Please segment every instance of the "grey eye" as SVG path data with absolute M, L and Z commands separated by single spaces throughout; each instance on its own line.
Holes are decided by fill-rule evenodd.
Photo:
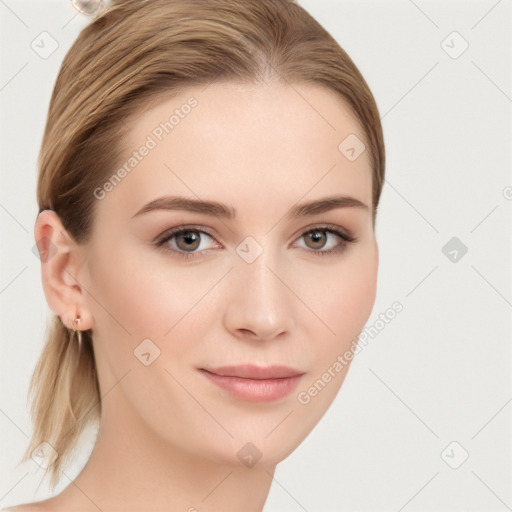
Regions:
M 201 242 L 201 238 L 197 231 L 183 231 L 183 232 L 173 236 L 179 249 L 187 251 L 188 250 L 194 250 L 198 248 Z
M 327 239 L 327 230 L 315 230 L 307 233 L 303 235 L 309 248 L 316 249 L 320 249 L 325 246 Z M 308 245 L 308 241 L 312 243 L 312 245 Z

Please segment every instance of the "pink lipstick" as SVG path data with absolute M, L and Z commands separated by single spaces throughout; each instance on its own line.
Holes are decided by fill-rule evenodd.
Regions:
M 262 402 L 275 401 L 288 395 L 295 389 L 304 373 L 289 367 L 279 365 L 260 367 L 248 364 L 233 366 L 227 366 L 215 368 L 201 368 L 200 371 L 213 383 L 226 391 L 236 398 L 247 401 Z

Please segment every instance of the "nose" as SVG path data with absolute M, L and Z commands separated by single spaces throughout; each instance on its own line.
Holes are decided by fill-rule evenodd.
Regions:
M 293 294 L 287 286 L 289 278 L 278 265 L 277 261 L 264 251 L 254 262 L 248 263 L 241 258 L 235 262 L 235 267 L 229 277 L 230 281 L 226 291 L 228 295 L 223 319 L 225 327 L 235 336 L 241 339 L 270 340 L 293 331 L 295 325 L 294 298 Z

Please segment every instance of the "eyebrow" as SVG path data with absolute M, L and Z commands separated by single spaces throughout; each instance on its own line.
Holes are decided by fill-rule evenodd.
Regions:
M 170 210 L 187 211 L 205 214 L 230 219 L 236 217 L 236 209 L 233 207 L 229 207 L 219 202 L 175 196 L 164 196 L 151 201 L 141 208 L 132 218 L 142 215 L 149 212 L 160 210 Z M 294 206 L 287 214 L 288 218 L 296 217 L 300 218 L 315 215 L 339 208 L 346 208 L 350 207 L 359 208 L 363 210 L 369 210 L 368 206 L 361 201 L 353 197 L 344 195 L 335 195 L 307 202 Z

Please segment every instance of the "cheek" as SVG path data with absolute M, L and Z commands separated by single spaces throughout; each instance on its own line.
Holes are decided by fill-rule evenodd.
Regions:
M 377 281 L 377 277 L 376 270 L 371 266 L 362 266 L 349 272 L 341 279 L 337 290 L 336 295 L 331 295 L 331 304 L 330 315 L 334 322 L 336 332 L 343 333 L 349 331 L 353 333 L 354 329 L 358 332 L 362 330 L 370 315 L 375 301 Z
M 352 355 L 345 355 L 357 348 L 357 339 L 369 318 L 375 301 L 377 282 L 378 260 L 374 251 L 369 249 L 356 251 L 328 273 L 319 270 L 316 276 L 311 276 L 310 284 L 315 283 L 308 298 L 317 308 L 315 311 L 327 327 L 323 328 L 322 323 L 314 322 L 315 330 L 311 329 L 307 334 L 312 343 L 309 377 L 299 391 L 297 398 L 303 409 L 301 409 L 305 423 L 312 428 L 329 407 L 342 385 L 353 359 Z
M 314 288 L 316 296 L 311 299 L 311 303 L 318 306 L 317 314 L 328 328 L 324 329 L 325 335 L 318 343 L 325 349 L 319 352 L 324 363 L 328 360 L 345 351 L 358 336 L 369 318 L 375 301 L 377 286 L 377 260 L 373 251 L 355 252 L 327 275 L 324 273 L 316 280 L 317 284 Z
M 131 246 L 122 247 L 120 243 L 95 254 L 90 260 L 89 271 L 89 288 L 94 299 L 90 305 L 93 310 L 99 337 L 110 340 L 118 340 L 117 344 L 123 347 L 128 345 L 131 351 L 145 338 L 153 339 L 157 345 L 164 346 L 189 324 L 196 310 L 202 304 L 203 298 L 225 272 L 223 268 L 218 269 L 205 266 L 192 266 L 179 265 L 169 256 Z M 179 350 L 179 343 L 172 345 Z

